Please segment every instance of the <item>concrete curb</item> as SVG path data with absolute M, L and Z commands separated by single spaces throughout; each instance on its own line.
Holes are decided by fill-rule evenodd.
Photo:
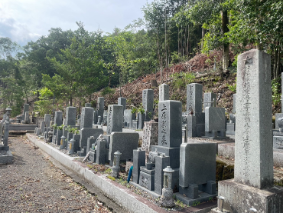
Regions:
M 147 213 L 160 212 L 166 212 L 165 210 L 157 206 L 146 199 L 134 193 L 127 188 L 107 178 L 106 175 L 95 174 L 87 167 L 83 164 L 77 161 L 72 157 L 68 156 L 64 154 L 58 150 L 50 146 L 46 143 L 36 138 L 36 136 L 31 134 L 26 134 L 27 138 L 33 143 L 50 156 L 65 166 L 82 176 L 91 183 L 103 191 L 105 195 L 114 201 L 118 204 L 124 207 L 127 211 L 132 212 L 138 212 L 142 213 L 147 212 Z

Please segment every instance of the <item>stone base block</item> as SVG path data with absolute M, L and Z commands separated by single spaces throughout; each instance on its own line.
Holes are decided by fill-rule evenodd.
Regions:
M 250 212 L 250 209 L 253 208 L 259 213 L 268 213 L 283 212 L 283 187 L 274 187 L 262 190 L 249 186 L 235 182 L 234 179 L 230 180 L 220 181 L 218 184 L 218 196 L 224 197 L 224 203 L 223 208 L 227 211 L 233 213 L 237 213 Z
M 227 135 L 235 135 L 235 124 L 233 123 L 227 123 L 227 127 L 226 132 Z
M 13 163 L 13 160 L 14 158 L 10 150 L 1 150 L 0 153 L 0 164 L 9 164 Z
M 218 194 L 210 194 L 200 191 L 198 193 L 198 197 L 196 198 L 190 198 L 180 193 L 182 192 L 174 193 L 174 194 L 178 200 L 182 201 L 184 204 L 192 206 L 197 205 L 201 203 L 202 203 L 213 200 L 217 195 Z
M 139 185 L 151 191 L 155 190 L 154 189 L 154 172 L 149 174 L 143 171 L 140 171 Z
M 273 136 L 273 148 L 276 149 L 281 149 L 282 151 L 283 147 L 283 136 Z
M 204 138 L 217 139 L 222 139 L 226 138 L 226 131 L 224 128 L 223 130 L 215 131 L 205 131 L 205 135 Z
M 93 150 L 91 150 L 88 158 L 92 164 L 93 163 L 94 163 L 96 159 L 96 152 Z
M 170 164 L 171 168 L 179 168 L 180 164 L 180 147 L 172 147 L 156 146 L 151 146 L 151 151 L 155 151 L 157 148 L 157 152 L 164 153 L 165 153 L 166 156 L 170 156 Z
M 197 137 L 201 137 L 205 135 L 205 124 L 197 124 L 196 127 Z

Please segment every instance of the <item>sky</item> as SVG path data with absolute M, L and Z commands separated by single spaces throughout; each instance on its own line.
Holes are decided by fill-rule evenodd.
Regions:
M 147 2 L 149 3 L 154 0 L 55 0 L 0 0 L 0 37 L 8 37 L 13 41 L 23 46 L 30 41 L 35 41 L 43 35 L 48 35 L 48 30 L 52 28 L 60 28 L 63 30 L 76 30 L 77 28 L 76 22 L 83 22 L 86 30 L 91 31 L 95 31 L 99 29 L 105 32 L 112 32 L 115 27 L 122 28 L 122 29 L 132 22 L 132 21 L 143 17 L 143 13 L 141 9 Z

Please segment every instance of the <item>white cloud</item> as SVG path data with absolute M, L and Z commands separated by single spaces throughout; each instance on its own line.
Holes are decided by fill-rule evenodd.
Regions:
M 9 37 L 13 40 L 21 44 L 25 44 L 31 40 L 35 40 L 43 35 L 47 35 L 50 28 L 61 28 L 64 30 L 72 29 L 73 30 L 77 29 L 76 21 L 80 21 L 84 23 L 85 27 L 88 31 L 93 31 L 100 29 L 105 32 L 112 32 L 115 27 L 123 28 L 134 20 L 142 17 L 141 7 L 146 4 L 147 0 L 98 0 L 56 0 L 58 1 L 52 0 L 1 0 L 0 5 L 0 37 Z

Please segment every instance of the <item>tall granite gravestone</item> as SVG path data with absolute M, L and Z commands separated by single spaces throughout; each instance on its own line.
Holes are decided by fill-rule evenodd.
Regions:
M 181 102 L 177 101 L 168 100 L 159 102 L 158 107 L 158 146 L 151 146 L 151 150 L 157 153 L 161 153 L 160 156 L 164 154 L 164 157 L 170 157 L 169 162 L 169 166 L 165 161 L 160 158 L 160 163 L 156 164 L 155 163 L 155 167 L 160 167 L 171 166 L 175 170 L 173 174 L 172 187 L 178 189 L 179 185 L 179 177 L 180 155 L 180 146 L 182 142 L 182 109 Z M 160 179 L 161 173 L 155 172 L 154 177 L 156 180 L 154 184 L 156 187 L 156 184 L 161 184 Z M 141 172 L 141 176 L 147 171 L 143 168 L 143 172 Z M 161 167 L 158 171 L 162 171 Z M 149 153 L 150 155 L 153 153 Z M 159 154 L 156 155 L 159 156 Z
M 65 125 L 68 126 L 75 126 L 76 124 L 76 107 L 75 107 L 69 106 L 71 107 L 67 107 L 66 110 L 66 116 Z
M 141 166 L 145 166 L 145 151 L 142 151 L 139 147 L 137 150 L 133 150 L 133 159 L 134 157 L 133 162 L 133 182 L 138 184 L 139 183 L 140 169 Z
M 225 125 L 226 123 L 225 108 L 213 107 L 206 107 L 205 110 L 205 136 L 211 138 L 217 138 L 217 137 L 221 138 L 225 138 L 226 136 L 226 132 Z
M 271 60 L 270 56 L 262 51 L 253 49 L 238 56 L 237 77 L 237 98 L 236 107 L 238 112 L 236 117 L 237 129 L 235 136 L 235 166 L 234 179 L 222 181 L 218 182 L 218 196 L 224 197 L 224 208 L 232 212 L 246 212 L 252 208 L 257 212 L 263 212 L 267 213 L 276 212 L 283 212 L 283 190 L 279 187 L 273 187 L 273 151 L 271 142 L 272 138 L 271 120 L 272 116 L 271 67 Z
M 95 126 L 96 125 L 98 121 L 98 115 L 96 110 L 94 110 L 94 115 L 93 113 L 94 121 Z
M 281 89 L 282 93 L 281 100 L 281 113 L 276 113 L 275 116 L 275 129 L 279 129 L 278 124 L 278 119 L 279 119 L 283 118 L 283 71 L 281 74 Z
M 142 92 L 142 105 L 145 111 L 145 120 L 147 121 L 153 118 L 153 112 L 154 96 L 154 91 L 151 89 L 144 89 Z
M 130 109 L 126 109 L 124 112 L 124 122 L 126 123 L 126 127 L 130 128 L 131 130 L 132 126 L 132 121 L 136 119 L 136 114 L 131 112 L 133 111 Z
M 122 132 L 123 122 L 123 106 L 121 105 L 109 105 L 108 108 L 107 132 L 109 135 L 113 132 Z M 119 150 L 120 152 L 122 151 L 120 150 Z M 115 151 L 117 151 L 116 149 Z
M 204 135 L 205 135 L 205 113 L 202 112 L 202 88 L 203 88 L 201 84 L 193 83 L 187 85 L 187 115 L 188 113 L 187 120 L 187 136 L 190 137 L 200 137 Z
M 51 116 L 50 114 L 45 114 L 44 117 L 45 125 L 48 129 L 49 126 L 50 128 Z
M 54 122 L 55 125 L 60 126 L 63 124 L 63 112 L 61 111 L 55 111 Z
M 118 105 L 122 105 L 123 107 L 123 112 L 126 108 L 126 98 L 120 97 L 118 99 Z
M 24 124 L 29 124 L 30 122 L 29 111 L 26 111 L 24 114 L 24 118 L 23 121 L 24 119 Z
M 143 129 L 142 144 L 141 150 L 146 152 L 147 154 L 150 150 L 150 146 L 154 145 L 158 145 L 158 122 L 156 122 L 152 120 L 152 121 L 147 122 L 143 123 L 145 124 Z
M 161 84 L 159 87 L 159 101 L 162 101 L 169 100 L 169 86 L 166 84 Z
M 97 120 L 99 115 L 100 117 L 101 115 L 101 119 L 103 119 L 104 105 L 104 97 L 98 97 L 97 104 L 97 109 L 96 107 L 97 115 Z
M 205 110 L 206 107 L 216 107 L 216 94 L 214 93 L 209 92 L 211 93 L 204 93 L 203 109 Z
M 29 111 L 29 104 L 24 104 L 24 113 Z
M 232 113 L 229 114 L 229 123 L 227 123 L 226 130 L 226 134 L 231 135 L 235 135 L 235 131 L 236 125 L 235 119 L 236 115 L 235 116 L 236 112 L 236 94 L 233 94 L 233 106 Z
M 84 149 L 84 148 L 88 149 L 87 145 L 87 141 L 89 137 L 93 136 L 95 141 L 100 134 L 103 134 L 103 130 L 101 129 L 94 129 L 92 128 L 93 120 L 93 113 L 94 109 L 90 107 L 85 107 L 83 108 L 82 109 L 81 117 L 80 136 L 80 143 L 79 143 L 81 148 Z

